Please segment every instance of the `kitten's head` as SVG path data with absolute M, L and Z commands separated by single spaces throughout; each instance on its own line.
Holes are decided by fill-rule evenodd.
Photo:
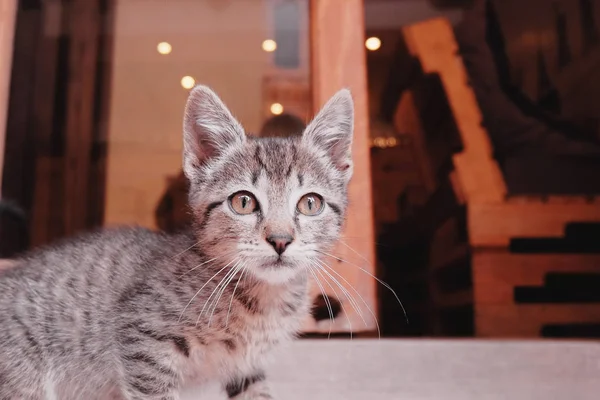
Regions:
M 339 91 L 323 108 L 300 137 L 258 139 L 249 137 L 216 94 L 206 87 L 198 86 L 191 92 L 186 108 L 184 123 L 184 146 L 183 163 L 184 171 L 190 182 L 190 206 L 193 212 L 196 232 L 203 251 L 211 258 L 218 257 L 219 265 L 243 266 L 257 277 L 272 283 L 284 282 L 299 274 L 306 273 L 313 262 L 322 256 L 321 251 L 328 251 L 339 236 L 343 222 L 347 204 L 347 186 L 352 174 L 351 149 L 353 126 L 353 102 L 349 90 Z

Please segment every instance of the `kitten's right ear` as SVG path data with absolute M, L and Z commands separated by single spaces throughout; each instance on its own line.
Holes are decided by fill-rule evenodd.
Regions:
M 186 176 L 191 180 L 198 172 L 200 168 L 210 160 L 219 156 L 230 147 L 243 144 L 246 140 L 246 136 L 242 127 L 218 96 L 209 88 L 198 84 L 191 92 L 187 101 L 184 118 L 183 169 Z
M 354 106 L 352 96 L 348 89 L 342 89 L 331 98 L 308 126 L 303 135 L 303 141 L 315 147 L 320 149 L 328 155 L 334 167 L 338 169 L 349 180 L 352 174 L 352 162 L 351 153 L 354 117 Z

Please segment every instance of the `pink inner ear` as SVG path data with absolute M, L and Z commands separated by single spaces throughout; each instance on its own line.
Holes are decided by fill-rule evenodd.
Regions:
M 351 163 L 347 162 L 350 157 L 347 151 L 343 150 L 343 145 L 338 141 L 329 151 L 330 156 L 333 163 L 339 171 L 345 171 L 351 168 Z
M 213 157 L 216 153 L 216 150 L 214 146 L 210 141 L 206 140 L 200 142 L 200 153 L 201 158 L 200 162 L 202 163 L 208 159 Z

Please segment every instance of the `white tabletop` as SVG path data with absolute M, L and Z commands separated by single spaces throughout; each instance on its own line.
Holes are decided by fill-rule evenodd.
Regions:
M 279 352 L 269 374 L 276 399 L 287 400 L 438 400 L 501 400 L 600 400 L 600 342 L 542 341 L 440 340 L 366 340 L 299 340 L 290 347 Z M 214 389 L 203 393 L 191 391 L 184 395 L 183 400 L 220 400 L 226 397 Z

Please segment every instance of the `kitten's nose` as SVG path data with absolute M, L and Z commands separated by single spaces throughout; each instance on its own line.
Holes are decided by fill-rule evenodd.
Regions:
M 266 237 L 267 242 L 272 245 L 276 252 L 280 255 L 285 251 L 289 244 L 293 242 L 293 237 L 290 235 L 280 235 L 274 234 Z

